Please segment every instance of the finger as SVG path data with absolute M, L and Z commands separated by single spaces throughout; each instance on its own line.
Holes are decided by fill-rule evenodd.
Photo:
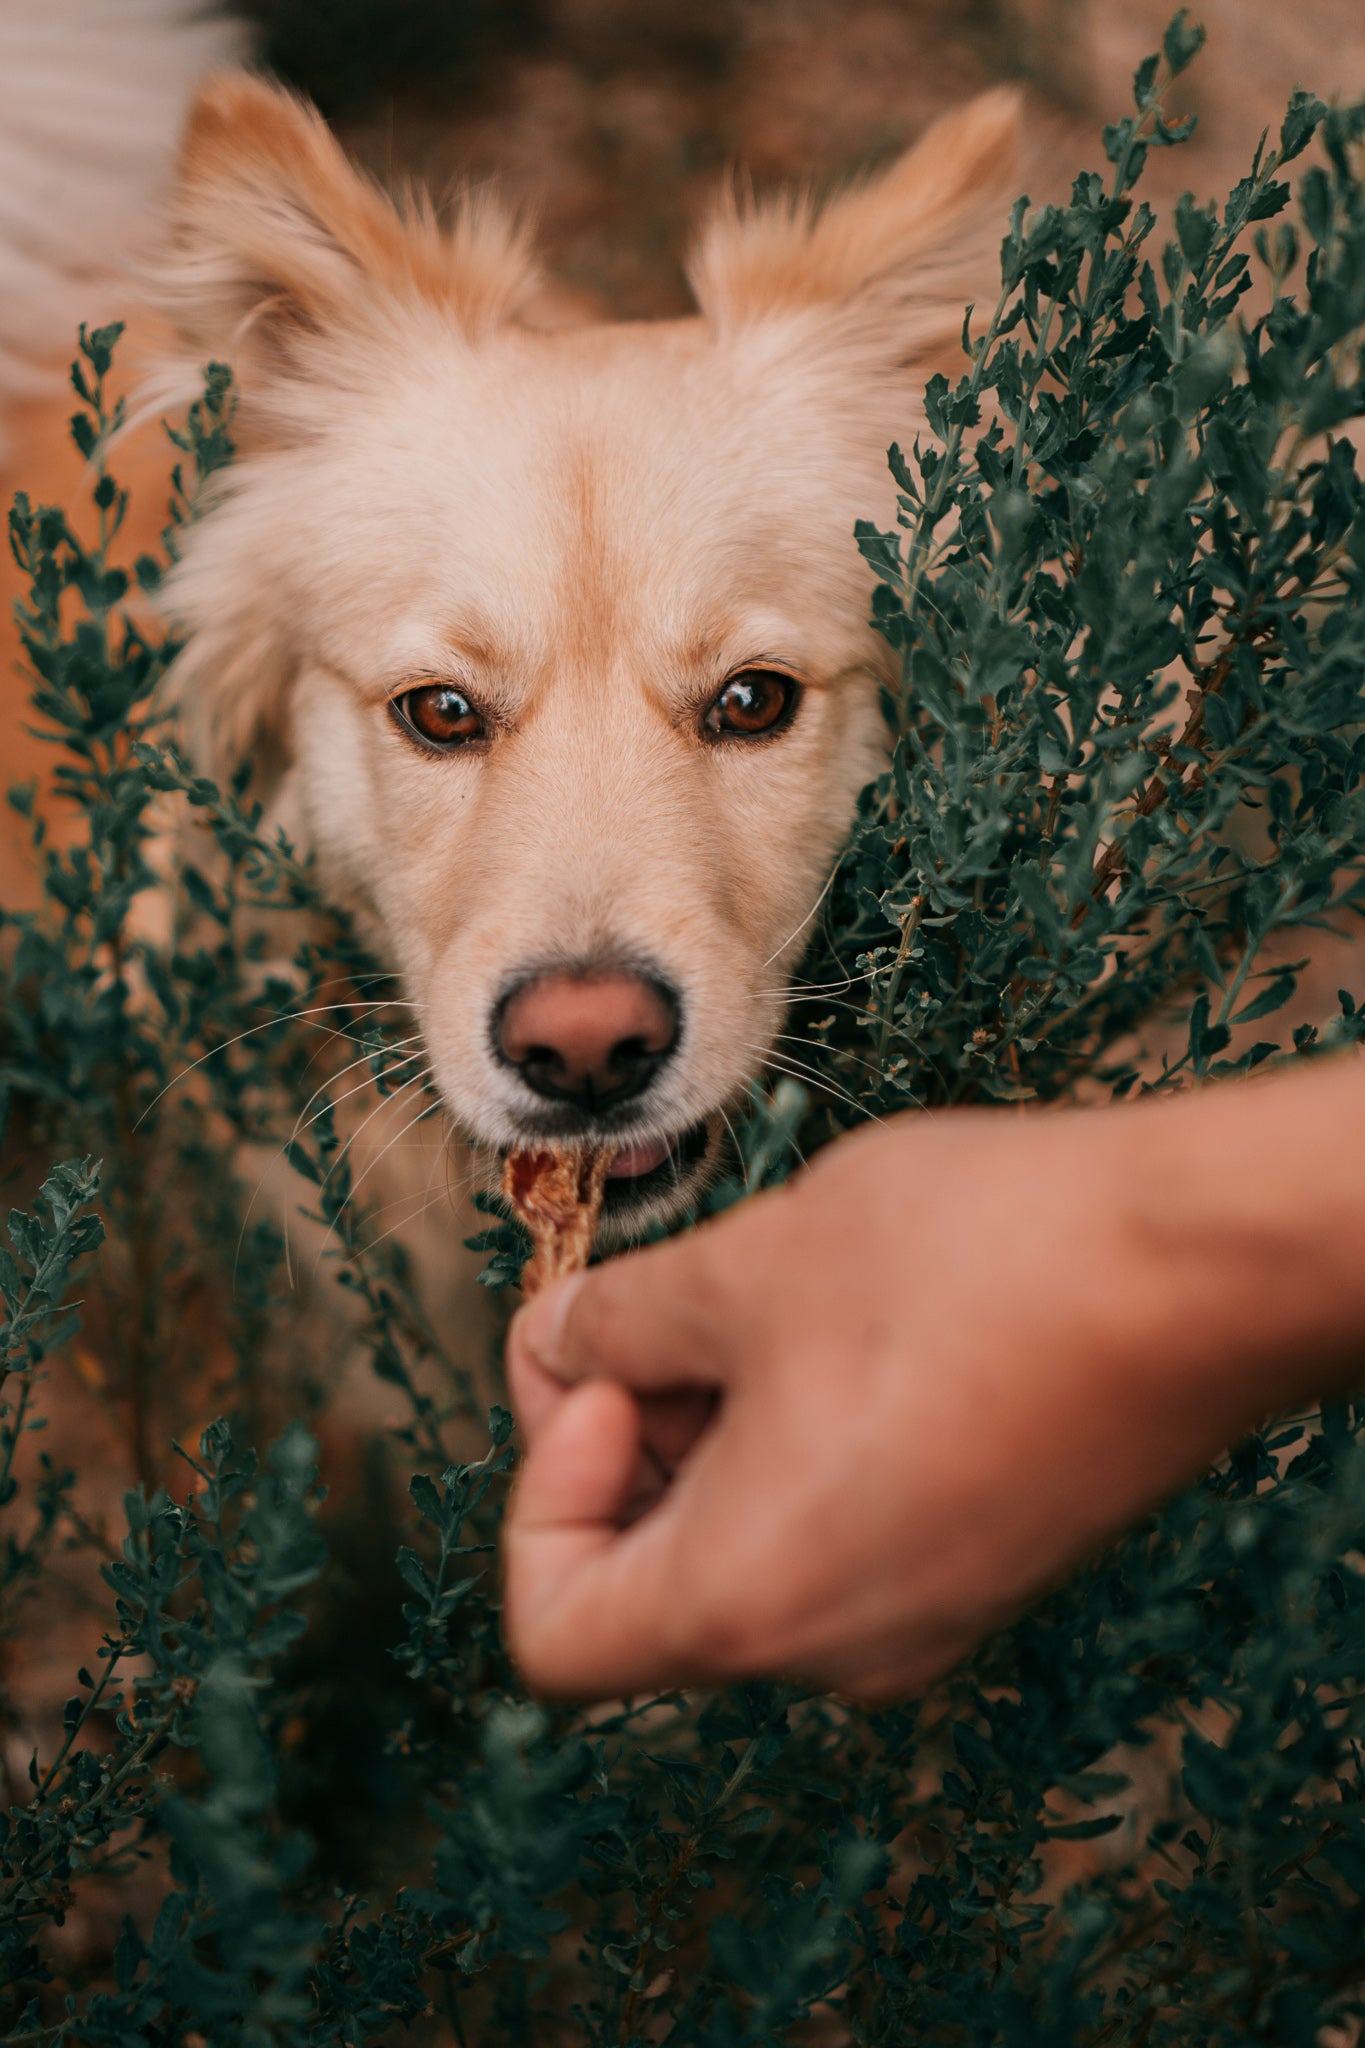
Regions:
M 670 1477 L 695 1447 L 699 1439 L 715 1419 L 718 1404 L 715 1392 L 708 1388 L 690 1388 L 659 1395 L 647 1395 L 641 1398 L 644 1446 Z M 563 1393 L 562 1382 L 553 1382 Z
M 683 1389 L 672 1393 L 644 1397 L 640 1403 L 642 1415 L 642 1445 L 649 1458 L 668 1478 L 691 1450 L 716 1413 L 717 1397 L 712 1389 Z M 569 1392 L 564 1382 L 552 1375 L 522 1344 L 508 1350 L 507 1385 L 513 1411 L 527 1444 L 533 1443 Z
M 527 1455 L 504 1530 L 504 1618 L 510 1650 L 533 1690 L 562 1697 L 601 1698 L 682 1681 L 691 1675 L 674 1640 L 674 1622 L 682 1592 L 677 1568 L 678 1542 L 673 1510 L 678 1487 L 653 1511 L 623 1530 L 619 1520 L 629 1509 L 639 1460 L 641 1417 L 628 1391 L 608 1381 L 590 1381 L 566 1396 Z
M 724 1384 L 732 1371 L 745 1311 L 745 1295 L 727 1276 L 736 1269 L 747 1277 L 752 1270 L 733 1240 L 739 1217 L 718 1229 L 711 1227 L 553 1283 L 516 1314 L 509 1332 L 509 1352 L 526 1350 L 554 1375 L 567 1381 L 605 1375 L 647 1392 Z
M 524 1520 L 553 1529 L 559 1536 L 594 1545 L 614 1529 L 631 1494 L 641 1446 L 641 1415 L 632 1394 L 610 1381 L 594 1381 L 560 1392 L 519 1472 L 512 1511 Z M 579 1551 L 567 1542 L 558 1554 L 565 1570 L 571 1567 Z
M 509 1347 L 506 1363 L 507 1388 L 513 1411 L 527 1444 L 533 1444 L 569 1392 L 564 1382 L 556 1378 L 522 1345 L 513 1349 Z
M 637 1469 L 636 1486 L 623 1521 L 632 1520 L 656 1506 L 716 1414 L 716 1398 L 709 1390 L 684 1390 L 677 1393 L 642 1397 L 639 1402 L 641 1413 L 641 1451 Z M 563 1396 L 567 1391 L 560 1382 L 554 1382 Z
M 636 1396 L 641 1417 L 641 1451 L 671 1474 L 693 1450 L 718 1413 L 718 1398 L 712 1389 L 681 1389 L 669 1394 Z M 572 1389 L 523 1351 L 508 1366 L 508 1384 L 514 1412 L 528 1444 L 536 1439 Z

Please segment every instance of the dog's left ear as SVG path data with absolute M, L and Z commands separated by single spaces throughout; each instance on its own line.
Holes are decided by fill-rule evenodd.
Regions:
M 965 303 L 985 291 L 994 299 L 999 272 L 995 260 L 1020 176 L 1021 101 L 1017 91 L 1006 87 L 984 94 L 933 124 L 915 145 L 883 172 L 817 206 L 805 195 L 789 194 L 757 203 L 730 190 L 705 226 L 689 263 L 689 274 L 702 315 L 722 334 L 775 319 L 809 317 L 867 360 L 868 368 L 929 370 L 958 348 Z

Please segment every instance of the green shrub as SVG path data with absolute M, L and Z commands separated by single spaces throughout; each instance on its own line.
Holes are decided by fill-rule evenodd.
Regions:
M 74 839 L 53 845 L 34 822 L 45 909 L 4 917 L 0 1093 L 11 1185 L 0 1463 L 4 1755 L 11 1771 L 54 1645 L 85 1643 L 0 1826 L 0 2010 L 9 2044 L 701 2043 L 1032 2044 L 1309 2044 L 1365 2008 L 1360 1670 L 1365 1410 L 1350 1404 L 1264 1431 L 923 1700 L 867 1714 L 775 1684 L 628 1703 L 590 1716 L 526 1703 L 499 1642 L 494 1546 L 514 1452 L 505 1412 L 474 1422 L 471 1362 L 447 1359 L 352 1176 L 333 1112 L 355 1075 L 398 1086 L 398 996 L 286 842 L 265 838 L 245 782 L 221 791 L 184 767 L 152 705 L 165 657 L 109 559 L 124 500 L 101 469 L 92 539 L 20 500 L 12 534 L 33 586 L 24 629 Z M 722 1204 L 856 1116 L 915 1104 L 1173 1088 L 1361 1036 L 1358 1005 L 1272 1044 L 1249 1031 L 1288 1011 L 1300 972 L 1282 935 L 1349 923 L 1365 889 L 1365 515 L 1345 423 L 1365 414 L 1365 192 L 1350 161 L 1365 118 L 1301 97 L 1224 209 L 1180 206 L 1174 243 L 1150 261 L 1151 213 L 1129 199 L 1148 147 L 1170 143 L 1153 61 L 1137 74 L 1137 114 L 1106 133 L 1111 175 L 1078 179 L 1070 206 L 1015 216 L 1004 246 L 1005 291 L 959 384 L 930 390 L 935 440 L 892 458 L 905 509 L 898 534 L 863 533 L 883 631 L 904 656 L 891 766 L 865 794 L 815 954 L 800 1077 L 756 1098 Z M 245 1151 L 284 1148 L 311 1187 L 327 1268 L 354 1296 L 353 1338 L 399 1411 L 357 1471 L 327 1430 L 332 1374 L 280 1232 L 257 1213 Z M 113 1528 L 71 1410 L 76 1386 L 116 1424 L 141 1483 Z M 183 438 L 180 510 L 227 453 L 229 387 L 216 370 Z M 83 337 L 76 438 L 98 457 L 110 431 L 108 333 Z M 168 930 L 157 919 L 156 847 L 175 818 L 184 886 Z M 1292 225 L 1283 167 L 1320 139 Z M 491 1279 L 516 1269 L 516 1233 L 493 1225 Z M 1165 40 L 1169 74 L 1198 46 L 1181 18 Z M 1259 267 L 1270 308 L 1238 321 Z M 324 1506 L 330 1463 L 352 1474 Z

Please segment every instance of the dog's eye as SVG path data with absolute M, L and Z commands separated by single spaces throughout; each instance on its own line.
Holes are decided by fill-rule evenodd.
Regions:
M 400 722 L 430 747 L 451 750 L 486 736 L 485 721 L 462 692 L 450 684 L 436 682 L 411 689 L 391 702 Z
M 773 670 L 754 669 L 743 671 L 729 679 L 705 714 L 703 722 L 705 731 L 712 736 L 756 737 L 771 734 L 786 724 L 794 713 L 800 692 L 797 683 L 789 676 Z

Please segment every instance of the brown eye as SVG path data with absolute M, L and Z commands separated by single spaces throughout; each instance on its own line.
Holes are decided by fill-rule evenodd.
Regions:
M 449 684 L 437 683 L 410 689 L 391 703 L 400 721 L 429 746 L 443 750 L 452 750 L 485 736 L 485 721 L 461 691 Z
M 703 723 L 707 733 L 717 736 L 756 737 L 773 733 L 786 724 L 793 714 L 800 694 L 799 687 L 791 677 L 773 670 L 754 669 L 743 671 L 729 679 L 706 712 Z

